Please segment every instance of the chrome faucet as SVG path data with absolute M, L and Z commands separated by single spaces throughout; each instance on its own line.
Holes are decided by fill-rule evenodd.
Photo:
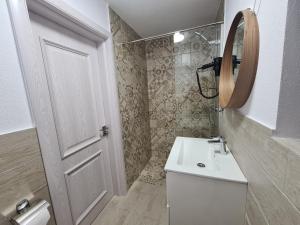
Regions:
M 218 152 L 225 155 L 229 152 L 227 152 L 226 143 L 228 142 L 226 142 L 224 137 L 220 136 L 219 137 L 215 137 L 209 140 L 208 139 L 208 143 L 220 143 L 221 147 L 220 145 L 220 152 Z

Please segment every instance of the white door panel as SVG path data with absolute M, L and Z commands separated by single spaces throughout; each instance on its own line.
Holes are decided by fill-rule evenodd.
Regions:
M 80 150 L 87 146 L 100 140 L 99 123 L 97 116 L 95 99 L 91 81 L 92 77 L 91 61 L 89 54 L 54 43 L 44 39 L 40 39 L 43 55 L 44 63 L 46 67 L 46 72 L 51 99 L 55 123 L 58 135 L 58 140 L 60 147 L 62 157 L 66 157 L 71 154 Z
M 97 51 L 97 47 L 95 43 L 40 16 L 34 14 L 30 14 L 32 26 L 35 33 L 37 45 L 40 50 L 42 59 L 43 58 L 45 82 L 47 82 L 47 91 L 51 104 L 51 118 L 45 118 L 45 126 L 51 122 L 50 130 L 51 136 L 55 136 L 58 144 L 53 144 L 53 150 L 60 159 L 59 165 L 53 165 L 60 169 L 60 174 L 55 181 L 57 190 L 50 190 L 53 201 L 60 201 L 53 195 L 62 196 L 69 200 L 66 204 L 68 207 L 57 209 L 54 207 L 55 214 L 60 213 L 67 217 L 66 221 L 72 221 L 74 225 L 81 224 L 90 224 L 96 215 L 101 212 L 106 203 L 112 198 L 112 182 L 108 152 L 108 144 L 106 138 L 100 136 L 100 130 L 105 122 L 101 91 L 101 74 L 99 74 L 99 60 Z M 71 225 L 69 224 L 57 224 L 60 225 Z
M 104 196 L 107 192 L 105 185 L 103 162 L 103 158 L 101 150 L 95 154 L 78 165 L 71 169 L 65 173 L 66 181 L 69 193 L 70 202 L 73 219 L 75 222 L 75 224 L 79 224 L 89 212 L 90 208 L 95 206 Z M 93 178 L 98 177 L 98 180 Z M 84 192 L 81 190 L 85 190 Z

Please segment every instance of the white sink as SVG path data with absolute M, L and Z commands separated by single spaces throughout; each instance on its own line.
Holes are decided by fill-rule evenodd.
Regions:
M 218 143 L 208 143 L 208 139 L 197 138 L 177 137 L 173 146 L 165 167 L 165 171 L 171 171 L 180 173 L 184 173 L 194 175 L 218 179 L 222 179 L 236 182 L 247 183 L 246 179 L 228 148 L 227 147 L 228 154 L 224 155 L 219 153 L 221 145 Z M 199 163 L 205 164 L 205 167 L 200 167 L 196 165 Z
M 209 144 L 208 139 L 177 137 L 171 151 L 165 167 L 166 172 L 167 196 L 169 215 L 169 225 L 180 225 L 184 224 L 189 225 L 243 225 L 245 217 L 245 210 L 247 190 L 247 181 L 230 151 L 227 147 L 228 154 L 224 155 L 220 153 L 220 143 Z M 206 167 L 200 167 L 196 165 L 201 162 Z

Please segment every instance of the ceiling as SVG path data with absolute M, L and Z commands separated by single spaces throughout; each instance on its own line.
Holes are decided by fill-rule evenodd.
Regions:
M 191 27 L 215 22 L 215 20 L 220 3 L 221 0 L 107 0 L 113 10 L 142 37 L 146 37 L 154 35 L 161 34 Z

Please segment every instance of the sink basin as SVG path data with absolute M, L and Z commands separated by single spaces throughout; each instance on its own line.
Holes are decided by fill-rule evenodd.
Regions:
M 171 171 L 180 173 L 184 173 L 192 175 L 207 177 L 232 181 L 236 182 L 247 183 L 246 179 L 228 148 L 227 147 L 228 154 L 224 155 L 219 153 L 221 145 L 218 143 L 208 143 L 209 139 L 197 138 L 177 137 L 173 146 L 165 167 L 165 171 Z M 200 167 L 198 163 L 202 163 L 199 164 L 206 167 Z
M 166 164 L 165 169 L 167 173 L 166 178 L 169 225 L 180 225 L 184 224 L 191 225 L 197 225 L 201 224 L 210 225 L 243 225 L 245 221 L 245 210 L 247 191 L 247 181 L 230 151 L 227 147 L 228 154 L 224 155 L 220 153 L 220 143 L 208 143 L 208 139 L 195 138 L 177 137 L 175 141 Z

